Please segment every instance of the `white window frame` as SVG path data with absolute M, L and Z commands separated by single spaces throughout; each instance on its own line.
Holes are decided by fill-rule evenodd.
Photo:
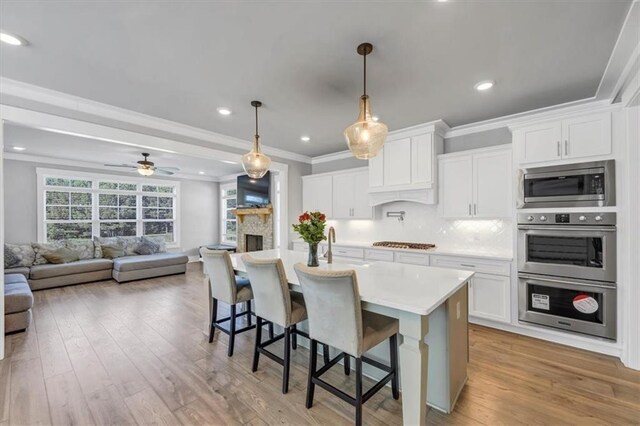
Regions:
M 47 242 L 46 224 L 52 222 L 47 220 L 45 215 L 46 191 L 58 189 L 63 191 L 86 192 L 92 193 L 92 236 L 100 236 L 100 222 L 106 221 L 99 219 L 98 209 L 99 195 L 106 193 L 111 194 L 136 195 L 137 199 L 136 228 L 136 236 L 143 236 L 144 222 L 159 221 L 155 219 L 144 219 L 142 213 L 142 195 L 172 196 L 174 200 L 173 205 L 173 220 L 174 242 L 167 242 L 167 248 L 175 248 L 180 247 L 180 182 L 146 177 L 116 175 L 43 168 L 36 168 L 37 180 L 37 212 L 38 222 L 37 227 L 38 241 Z M 92 188 L 87 188 L 46 186 L 46 178 L 79 179 L 92 179 Z M 136 191 L 129 191 L 109 189 L 99 189 L 98 185 L 100 181 L 134 184 L 138 185 Z M 162 186 L 170 186 L 174 188 L 173 193 L 151 193 L 142 191 L 143 185 Z
M 227 219 L 227 215 L 226 200 L 231 199 L 237 199 L 237 182 L 233 181 L 228 183 L 220 184 L 220 237 L 221 243 L 233 245 L 237 245 L 237 234 L 238 224 L 237 219 Z M 236 221 L 236 240 L 226 240 L 226 223 L 229 221 Z M 229 189 L 236 189 L 236 195 L 232 196 L 227 196 L 226 194 Z

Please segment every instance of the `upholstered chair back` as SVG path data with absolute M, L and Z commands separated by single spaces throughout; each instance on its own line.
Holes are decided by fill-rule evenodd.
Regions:
M 289 291 L 288 282 L 282 261 L 279 259 L 257 259 L 247 254 L 242 256 L 242 260 L 246 268 L 253 292 L 254 298 L 255 312 L 257 316 L 283 326 L 288 326 L 291 318 L 291 297 Z
M 199 250 L 203 260 L 205 274 L 208 276 L 212 297 L 228 304 L 236 304 L 236 294 L 237 290 L 234 271 L 229 253 L 222 250 L 210 250 L 204 247 Z
M 358 358 L 362 353 L 363 342 L 362 313 L 356 274 L 354 270 L 334 271 L 322 270 L 318 268 L 311 268 L 302 263 L 297 263 L 294 268 L 303 291 L 309 323 L 309 335 L 313 339 L 338 349 Z

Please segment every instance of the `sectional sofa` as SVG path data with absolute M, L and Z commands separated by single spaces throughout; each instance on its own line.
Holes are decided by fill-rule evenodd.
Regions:
M 22 274 L 27 278 L 31 289 L 35 290 L 113 279 L 120 283 L 130 281 L 174 274 L 185 273 L 188 257 L 181 253 L 167 252 L 164 241 L 157 237 L 123 237 L 101 238 L 96 237 L 92 240 L 88 239 L 77 240 L 75 239 L 63 240 L 50 243 L 5 244 L 5 274 Z M 60 259 L 59 253 L 66 255 L 67 259 Z

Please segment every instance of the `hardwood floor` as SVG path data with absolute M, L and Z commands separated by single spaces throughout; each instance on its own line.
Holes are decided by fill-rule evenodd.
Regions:
M 35 292 L 34 323 L 28 332 L 6 337 L 7 358 L 0 362 L 0 425 L 65 424 L 205 424 L 218 425 L 325 424 L 330 425 L 351 424 L 354 414 L 353 408 L 321 389 L 317 389 L 314 407 L 308 411 L 304 405 L 308 351 L 302 348 L 293 352 L 289 395 L 280 394 L 281 367 L 264 358 L 257 373 L 250 373 L 254 331 L 237 335 L 235 355 L 231 358 L 226 357 L 228 336 L 218 333 L 210 345 L 201 330 L 207 315 L 200 264 L 189 264 L 188 274 L 121 284 L 110 281 Z M 452 415 L 445 415 L 430 409 L 427 421 L 432 424 L 503 424 L 507 425 L 530 424 L 640 424 L 640 372 L 627 369 L 616 359 L 478 326 L 471 326 L 469 380 Z M 364 405 L 364 422 L 372 425 L 401 424 L 401 404 L 391 398 L 391 389 L 386 387 Z M 334 385 L 353 387 L 354 374 L 346 378 L 339 365 L 328 376 Z

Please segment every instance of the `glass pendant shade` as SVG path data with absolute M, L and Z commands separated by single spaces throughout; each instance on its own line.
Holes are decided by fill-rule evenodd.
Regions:
M 386 125 L 380 122 L 374 121 L 372 117 L 369 99 L 367 95 L 363 95 L 360 99 L 359 108 L 360 112 L 357 121 L 346 129 L 344 133 L 348 146 L 350 150 L 356 158 L 366 160 L 375 157 L 382 147 L 386 139 L 388 133 L 388 129 Z
M 154 174 L 154 169 L 150 167 L 139 167 L 137 170 L 138 173 L 143 176 L 150 176 Z
M 262 178 L 269 170 L 271 162 L 270 158 L 261 151 L 259 143 L 259 136 L 255 135 L 252 149 L 247 153 L 242 156 L 242 164 L 245 171 L 250 178 L 257 179 Z

